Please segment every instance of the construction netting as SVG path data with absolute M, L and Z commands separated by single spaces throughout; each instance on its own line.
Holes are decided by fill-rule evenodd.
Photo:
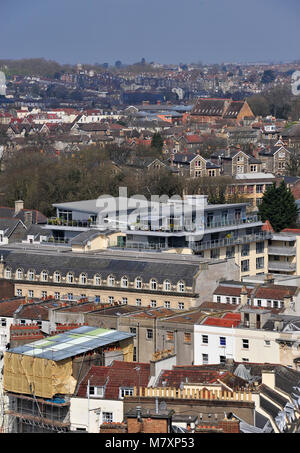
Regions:
M 70 358 L 57 362 L 47 359 L 39 358 L 15 353 L 5 352 L 4 357 L 4 370 L 3 383 L 5 391 L 27 394 L 45 398 L 52 398 L 57 394 L 73 394 L 76 387 L 77 382 L 72 375 L 72 359 Z

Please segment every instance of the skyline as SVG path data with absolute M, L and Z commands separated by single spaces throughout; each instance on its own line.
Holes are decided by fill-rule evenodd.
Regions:
M 102 0 L 101 4 L 95 0 L 87 0 L 83 11 L 80 0 L 45 1 L 40 4 L 30 0 L 25 3 L 17 0 L 13 6 L 6 1 L 2 7 L 2 26 L 0 32 L 0 40 L 6 44 L 2 47 L 1 59 L 41 58 L 57 61 L 62 64 L 90 64 L 106 62 L 112 64 L 118 60 L 126 64 L 133 64 L 145 58 L 147 62 L 152 61 L 165 64 L 194 63 L 202 62 L 208 64 L 229 62 L 242 64 L 249 63 L 285 62 L 297 60 L 300 32 L 297 26 L 297 21 L 300 5 L 296 0 L 287 0 L 284 4 L 278 0 L 265 0 L 262 5 L 259 1 L 235 0 L 188 0 L 184 6 L 177 0 L 164 0 L 163 4 L 155 0 L 150 3 L 145 0 Z

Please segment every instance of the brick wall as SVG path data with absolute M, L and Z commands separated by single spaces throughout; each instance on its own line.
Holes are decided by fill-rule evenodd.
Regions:
M 142 418 L 142 421 L 140 422 L 135 418 L 127 418 L 128 433 L 168 433 L 168 419 L 152 418 L 148 417 L 150 418 Z

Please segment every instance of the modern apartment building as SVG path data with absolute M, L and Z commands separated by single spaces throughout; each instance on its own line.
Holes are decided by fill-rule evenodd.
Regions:
M 268 269 L 270 273 L 277 274 L 300 275 L 300 229 L 285 229 L 278 233 L 272 233 L 268 245 Z
M 141 250 L 163 251 L 171 253 L 195 254 L 207 259 L 214 258 L 220 259 L 233 258 L 240 269 L 240 276 L 253 275 L 267 272 L 268 266 L 267 240 L 270 236 L 270 231 L 262 231 L 263 223 L 257 215 L 248 215 L 246 211 L 247 203 L 221 204 L 209 204 L 206 196 L 186 196 L 182 199 L 168 199 L 164 201 L 152 201 L 123 198 L 109 198 L 98 201 L 94 200 L 56 204 L 57 212 L 57 219 L 48 221 L 46 228 L 52 231 L 54 242 L 58 239 L 64 241 L 68 240 L 73 241 L 76 235 L 92 228 L 101 231 L 120 230 L 123 236 L 108 242 L 108 247 Z

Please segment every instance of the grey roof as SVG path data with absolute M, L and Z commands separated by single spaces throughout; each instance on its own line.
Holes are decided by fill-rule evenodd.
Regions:
M 291 394 L 293 390 L 293 387 L 298 386 L 299 386 L 300 380 L 300 372 L 283 366 L 282 366 L 278 368 L 277 367 L 275 374 L 275 387 L 284 392 L 284 393 Z
M 9 350 L 10 353 L 25 355 L 56 361 L 63 360 L 104 346 L 113 343 L 126 339 L 135 337 L 133 336 L 135 335 L 124 332 L 114 330 L 100 329 L 88 326 L 83 326 L 76 329 L 45 339 L 23 345 Z
M 76 236 L 70 241 L 72 245 L 84 245 L 88 243 L 88 241 L 92 240 L 100 236 L 106 235 L 113 232 L 110 230 L 102 231 L 100 232 L 96 230 L 89 230 L 81 233 Z
M 22 223 L 22 221 L 18 219 L 8 218 L 0 218 L 0 230 L 3 230 L 5 236 L 10 237 L 13 232 L 18 225 L 19 223 L 23 225 L 24 229 L 25 230 L 26 230 L 26 226 Z
M 1 253 L 3 257 L 5 265 L 9 266 L 14 273 L 19 268 L 23 268 L 24 273 L 33 268 L 38 275 L 42 270 L 47 270 L 50 274 L 59 271 L 63 274 L 72 271 L 77 278 L 83 271 L 90 278 L 99 273 L 104 280 L 110 275 L 114 275 L 116 280 L 120 280 L 125 274 L 131 281 L 139 275 L 144 281 L 148 281 L 152 278 L 156 278 L 158 283 L 162 283 L 166 278 L 175 284 L 183 278 L 187 286 L 192 286 L 194 277 L 199 270 L 199 262 L 192 263 L 176 261 L 170 256 L 164 260 L 159 256 L 155 259 L 149 259 L 144 255 L 143 260 L 128 256 L 123 258 L 117 256 L 100 254 L 89 255 L 77 254 L 69 252 L 54 252 L 43 250 L 27 250 L 23 252 L 17 249 L 2 248 Z

